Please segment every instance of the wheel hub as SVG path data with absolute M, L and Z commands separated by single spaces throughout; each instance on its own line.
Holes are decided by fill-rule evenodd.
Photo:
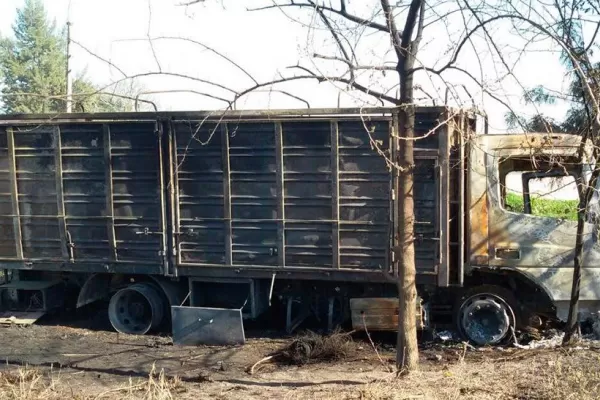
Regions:
M 472 297 L 465 302 L 461 308 L 460 319 L 461 328 L 467 337 L 478 345 L 493 344 L 499 343 L 508 333 L 511 325 L 510 309 L 503 300 L 496 296 L 483 294 Z

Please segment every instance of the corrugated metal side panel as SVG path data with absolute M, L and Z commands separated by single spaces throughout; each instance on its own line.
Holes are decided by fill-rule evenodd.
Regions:
M 163 240 L 164 228 L 162 223 L 161 208 L 162 187 L 160 181 L 160 161 L 158 145 L 158 135 L 155 124 L 149 123 L 128 123 L 118 124 L 109 124 L 110 134 L 110 150 L 114 224 L 117 259 L 123 261 L 145 260 L 159 262 L 163 248 Z
M 391 173 L 384 158 L 373 150 L 371 140 L 383 151 L 387 151 L 389 147 L 389 123 L 385 121 L 364 124 L 360 121 L 343 121 L 338 123 L 339 137 L 339 164 L 340 250 L 340 263 L 342 268 L 350 268 L 377 269 L 387 267 L 388 263 L 389 244 L 390 203 Z M 369 135 L 365 128 L 369 130 Z
M 162 223 L 160 216 L 160 199 L 158 144 L 154 123 L 116 123 L 110 124 L 80 123 L 57 124 L 22 126 L 3 129 L 0 133 L 0 223 L 2 227 L 2 239 L 0 245 L 0 258 L 64 262 L 115 262 L 122 261 L 152 263 L 160 262 Z
M 416 236 L 415 247 L 415 262 L 417 270 L 421 272 L 435 272 L 439 258 L 439 243 L 438 218 L 439 212 L 438 201 L 439 187 L 438 170 L 439 166 L 436 159 L 420 158 L 415 158 L 414 181 L 415 235 Z
M 439 168 L 447 168 L 443 161 L 440 153 L 443 147 L 441 141 L 446 137 L 440 134 L 445 127 L 444 114 L 439 114 L 438 110 L 417 112 L 415 123 L 415 144 L 414 195 L 415 217 L 415 262 L 418 273 L 434 273 L 438 272 L 441 254 L 440 228 L 441 206 L 444 200 L 442 196 L 442 184 L 440 179 L 444 173 Z
M 277 247 L 278 218 L 277 195 L 277 167 L 276 131 L 274 123 L 229 123 L 228 127 L 229 137 L 229 156 L 231 191 L 232 225 L 232 264 L 238 265 L 278 266 Z
M 329 121 L 315 122 L 302 122 L 287 122 L 282 124 L 283 138 L 284 197 L 285 211 L 285 267 L 320 267 L 331 268 L 334 264 L 332 248 L 338 244 L 332 242 L 332 196 L 331 125 Z
M 14 134 L 14 146 L 16 170 L 16 180 L 18 191 L 18 205 L 21 225 L 23 257 L 29 259 L 64 260 L 63 250 L 66 245 L 61 239 L 59 223 L 57 196 L 57 167 L 55 153 L 59 144 L 54 126 L 15 127 Z
M 179 262 L 183 265 L 257 266 L 292 269 L 298 267 L 375 270 L 389 265 L 389 235 L 391 231 L 390 199 L 391 174 L 384 158 L 373 149 L 374 144 L 389 155 L 390 121 L 332 120 L 309 121 L 299 120 L 279 122 L 224 122 L 219 125 L 203 122 L 178 122 L 174 124 L 177 144 L 177 176 L 179 221 L 178 246 Z M 437 229 L 438 201 L 437 157 L 434 149 L 434 153 L 417 161 L 415 191 L 418 241 L 416 250 L 417 266 L 421 272 L 435 272 L 439 256 L 439 242 Z M 437 118 L 426 118 L 418 127 L 424 133 L 435 126 Z M 438 140 L 435 134 L 428 139 L 427 151 Z
M 107 185 L 106 176 L 107 165 L 104 154 L 106 145 L 102 125 L 94 124 L 64 124 L 60 128 L 62 151 L 62 176 L 67 230 L 74 245 L 73 254 L 75 260 L 111 260 L 111 246 L 109 242 L 108 225 L 105 217 L 107 213 L 105 191 Z
M 162 227 L 160 203 L 158 140 L 154 124 L 146 123 L 114 123 L 110 124 L 64 124 L 59 126 L 62 146 L 62 175 L 66 228 L 73 246 L 73 261 L 159 261 L 159 253 L 162 249 Z
M 224 206 L 223 185 L 224 179 L 222 153 L 222 136 L 220 127 L 212 123 L 206 123 L 179 122 L 173 124 L 176 146 L 176 177 L 177 181 L 179 217 L 178 226 L 179 230 L 177 247 L 180 262 L 190 264 L 225 264 L 226 221 L 224 215 Z

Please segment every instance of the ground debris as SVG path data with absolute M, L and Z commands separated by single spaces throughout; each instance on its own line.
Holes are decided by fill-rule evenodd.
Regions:
M 355 347 L 350 334 L 338 331 L 326 336 L 324 336 L 310 331 L 292 340 L 294 341 L 281 351 L 281 356 L 292 364 L 298 365 L 302 365 L 314 362 L 333 361 L 337 361 L 346 358 Z
M 346 358 L 359 348 L 353 341 L 351 335 L 354 332 L 346 332 L 336 331 L 328 335 L 321 335 L 312 331 L 308 331 L 296 337 L 290 344 L 260 360 L 250 367 L 248 371 L 251 375 L 256 371 L 258 366 L 268 362 L 276 362 L 282 364 L 303 365 L 320 362 L 330 362 L 339 361 Z

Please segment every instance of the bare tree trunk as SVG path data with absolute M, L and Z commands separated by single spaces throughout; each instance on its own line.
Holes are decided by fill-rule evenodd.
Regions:
M 398 179 L 398 210 L 399 214 L 398 235 L 398 269 L 397 286 L 399 301 L 399 319 L 397 337 L 397 348 L 396 365 L 399 372 L 408 372 L 417 369 L 419 357 L 416 324 L 416 274 L 414 240 L 414 199 L 413 195 L 414 169 L 414 140 L 415 118 L 413 70 L 414 62 L 421 38 L 424 24 L 424 0 L 412 0 L 409 7 L 403 32 L 397 29 L 392 9 L 388 0 L 381 0 L 382 8 L 398 60 L 396 68 L 400 82 L 400 97 L 397 103 L 399 110 L 399 129 L 397 133 L 399 137 L 398 164 L 399 168 Z M 412 35 L 416 32 L 415 39 Z
M 402 169 L 399 173 L 399 194 L 398 198 L 399 216 L 399 229 L 398 233 L 401 252 L 399 259 L 399 274 L 397 283 L 399 298 L 399 327 L 397 335 L 397 355 L 396 364 L 400 371 L 410 371 L 418 368 L 418 348 L 416 326 L 416 301 L 417 297 L 416 284 L 416 274 L 414 240 L 414 220 L 413 171 L 414 162 L 413 145 L 415 110 L 411 100 L 406 101 L 400 107 L 399 119 L 400 131 L 400 138 L 398 162 Z
M 579 204 L 578 217 L 578 221 L 576 235 L 574 266 L 572 287 L 567 324 L 565 328 L 565 334 L 563 340 L 563 345 L 572 343 L 576 337 L 578 326 L 579 303 L 581 276 L 581 271 L 583 247 L 583 233 L 585 221 L 585 213 L 586 205 L 582 199 Z

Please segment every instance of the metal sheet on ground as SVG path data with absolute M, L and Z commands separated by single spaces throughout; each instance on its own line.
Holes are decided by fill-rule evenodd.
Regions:
M 241 309 L 229 309 L 198 307 L 173 306 L 171 309 L 172 318 L 173 340 L 174 344 L 179 345 L 237 345 L 245 343 L 242 314 Z
M 0 324 L 32 325 L 34 323 L 46 313 L 42 311 L 34 312 L 28 312 L 6 311 L 4 312 L 0 312 Z

